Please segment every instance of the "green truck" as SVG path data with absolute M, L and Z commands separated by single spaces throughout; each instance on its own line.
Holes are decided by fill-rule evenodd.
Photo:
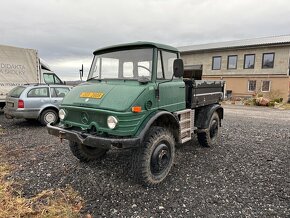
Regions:
M 89 72 L 87 81 L 72 89 L 63 100 L 59 112 L 60 124 L 47 124 L 49 134 L 68 140 L 71 151 L 80 161 L 89 161 L 98 159 L 104 156 L 109 149 L 132 149 L 132 170 L 135 178 L 145 186 L 156 186 L 166 178 L 173 164 L 176 146 L 190 141 L 196 132 L 199 143 L 203 146 L 209 147 L 219 142 L 221 122 L 224 113 L 220 103 L 224 95 L 224 81 L 213 81 L 195 80 L 193 74 L 184 79 L 183 62 L 177 49 L 166 45 L 148 42 L 137 42 L 127 44 L 117 45 L 96 50 L 94 54 L 94 58 Z

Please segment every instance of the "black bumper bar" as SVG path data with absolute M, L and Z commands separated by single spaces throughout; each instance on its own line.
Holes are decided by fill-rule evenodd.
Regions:
M 84 144 L 88 146 L 106 149 L 110 149 L 114 147 L 119 148 L 129 148 L 138 147 L 140 143 L 140 138 L 108 138 L 96 136 L 88 134 L 83 134 L 77 131 L 65 129 L 55 126 L 51 125 L 53 124 L 48 124 L 47 126 L 48 132 L 51 136 L 52 135 L 59 137 L 62 141 L 62 139 L 66 139 L 70 141 L 74 141 L 75 142 Z

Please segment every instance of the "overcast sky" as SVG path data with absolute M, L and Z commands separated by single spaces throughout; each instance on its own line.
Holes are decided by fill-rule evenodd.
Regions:
M 40 55 L 63 80 L 78 79 L 78 71 L 83 63 L 87 74 L 92 58 L 92 53 L 95 49 L 105 46 L 120 43 L 144 40 L 158 42 L 176 46 L 189 45 L 205 43 L 258 37 L 290 34 L 290 5 L 288 0 L 105 0 L 101 1 L 95 0 L 3 0 L 0 7 L 0 44 L 37 49 Z

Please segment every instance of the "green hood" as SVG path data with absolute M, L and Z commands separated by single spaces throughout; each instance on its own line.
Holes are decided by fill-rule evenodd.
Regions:
M 112 83 L 104 81 L 103 82 L 93 83 L 84 83 L 72 89 L 63 100 L 62 105 L 69 105 L 85 107 L 104 109 L 108 110 L 117 111 L 127 111 L 142 92 L 145 90 L 146 86 L 143 86 L 136 82 L 124 82 Z M 80 97 L 81 93 L 103 93 L 103 96 L 99 99 L 94 98 Z

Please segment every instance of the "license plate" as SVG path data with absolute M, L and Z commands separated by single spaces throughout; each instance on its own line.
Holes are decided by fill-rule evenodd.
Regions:
M 98 92 L 82 92 L 80 95 L 81 98 L 88 98 L 101 99 L 103 97 L 104 93 Z
M 10 102 L 7 102 L 7 106 L 10 107 L 14 107 L 14 103 Z

